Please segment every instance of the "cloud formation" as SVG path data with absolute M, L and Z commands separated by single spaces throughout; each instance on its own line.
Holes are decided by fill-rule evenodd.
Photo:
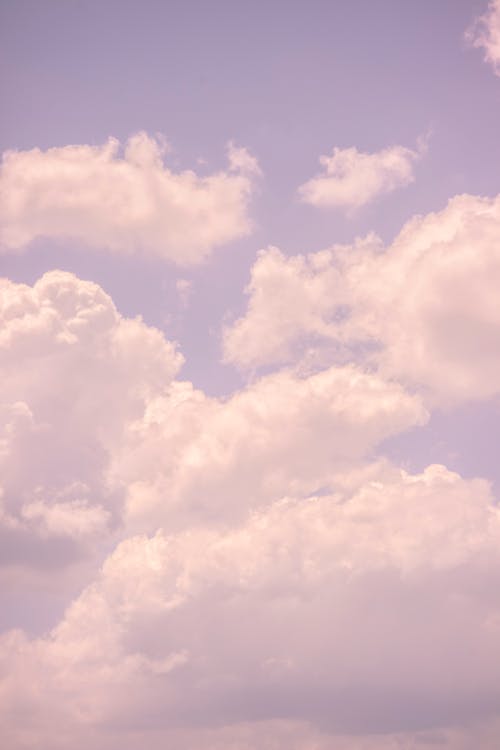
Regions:
M 66 598 L 67 607 L 48 632 L 32 636 L 14 628 L 0 637 L 2 737 L 15 750 L 99 746 L 108 750 L 131 749 L 146 740 L 151 748 L 204 746 L 213 750 L 279 748 L 288 739 L 297 750 L 336 747 L 355 750 L 382 750 L 386 741 L 416 747 L 437 737 L 457 749 L 470 737 L 490 739 L 500 696 L 496 661 L 500 624 L 496 595 L 500 570 L 500 518 L 487 481 L 465 479 L 441 466 L 430 466 L 418 475 L 402 471 L 376 454 L 380 441 L 428 419 L 421 400 L 394 381 L 354 364 L 332 365 L 314 372 L 283 369 L 255 380 L 228 398 L 212 398 L 177 378 L 183 358 L 158 330 L 119 314 L 109 296 L 97 285 L 61 271 L 46 274 L 31 287 L 3 280 L 0 290 L 0 371 L 3 403 L 0 454 L 2 478 L 0 586 L 5 583 L 4 569 L 34 570 L 59 591 L 64 588 L 61 574 L 80 555 L 93 561 L 77 579 L 79 593 Z M 331 268 L 330 252 L 307 259 L 291 259 L 292 276 Z M 286 269 L 286 259 L 274 250 L 271 260 Z M 361 257 L 374 258 L 366 242 L 358 248 Z
M 464 195 L 453 198 L 442 211 L 412 218 L 386 250 L 376 236 L 371 235 L 351 246 L 341 246 L 304 256 L 287 257 L 274 247 L 261 252 L 251 272 L 247 313 L 224 331 L 224 349 L 226 360 L 245 368 L 302 360 L 303 365 L 355 359 L 371 363 L 383 374 L 420 389 L 431 402 L 457 402 L 468 399 L 487 398 L 498 393 L 500 378 L 500 349 L 499 344 L 500 308 L 497 302 L 497 291 L 500 280 L 500 196 L 492 199 Z
M 251 229 L 248 207 L 255 176 L 260 172 L 256 160 L 244 149 L 228 145 L 228 169 L 202 177 L 191 171 L 174 172 L 164 165 L 165 145 L 142 132 L 130 137 L 121 155 L 119 142 L 111 137 L 103 146 L 71 145 L 42 151 L 37 148 L 27 151 L 9 151 L 4 154 L 0 178 L 0 253 L 20 251 L 38 237 L 75 241 L 94 248 L 125 254 L 149 255 L 166 259 L 182 266 L 198 265 L 217 247 L 246 235 Z
M 331 155 L 322 155 L 319 160 L 324 170 L 300 186 L 298 190 L 300 199 L 304 202 L 317 207 L 334 207 L 348 210 L 357 209 L 371 202 L 380 196 L 391 192 L 398 188 L 405 187 L 414 181 L 414 165 L 422 156 L 423 144 L 417 151 L 397 145 L 372 153 L 363 152 L 354 147 L 344 149 L 334 148 Z
M 27 24 L 23 7 L 8 14 L 15 33 L 3 52 L 17 74 L 10 93 L 31 89 L 29 109 L 15 109 L 23 139 L 37 145 L 37 133 L 67 130 L 76 122 L 89 133 L 86 144 L 6 152 L 0 167 L 0 258 L 21 283 L 0 278 L 0 746 L 9 750 L 500 750 L 500 515 L 494 417 L 500 403 L 500 197 L 458 196 L 426 216 L 414 216 L 394 239 L 384 243 L 374 232 L 324 249 L 324 217 L 303 205 L 341 210 L 364 226 L 360 210 L 416 180 L 428 139 L 403 147 L 413 111 L 434 107 L 433 119 L 445 124 L 458 110 L 463 114 L 439 157 L 427 200 L 448 182 L 494 181 L 494 169 L 456 158 L 467 132 L 476 157 L 496 152 L 488 100 L 467 90 L 467 59 L 459 56 L 464 16 L 416 7 L 358 18 L 346 4 L 311 15 L 310 8 L 268 9 L 263 30 L 257 13 L 194 14 L 156 2 L 155 13 L 123 14 L 114 32 L 105 13 L 97 25 L 74 8 L 56 25 L 45 12 Z M 127 118 L 132 100 L 150 123 L 169 110 L 182 130 L 184 112 L 206 112 L 206 148 L 222 121 L 258 142 L 272 169 L 259 234 L 281 236 L 282 247 L 268 247 L 256 254 L 244 300 L 237 298 L 240 275 L 248 271 L 248 242 L 203 273 L 196 267 L 224 244 L 230 247 L 252 230 L 252 199 L 262 173 L 254 155 L 228 141 L 225 163 L 214 168 L 201 156 L 185 171 L 162 137 L 139 132 L 126 141 L 93 142 L 88 100 L 106 102 L 105 88 L 131 78 L 132 89 L 102 114 Z M 185 338 L 194 382 L 187 382 L 179 345 L 140 318 L 127 318 L 99 284 L 56 269 L 33 281 L 36 269 L 55 252 L 65 266 L 112 279 L 120 300 L 131 293 L 151 318 Z M 299 180 L 289 155 L 299 160 L 336 120 L 337 144 L 356 131 L 367 146 L 386 121 L 394 130 L 384 149 L 335 148 Z M 468 38 L 500 74 L 500 0 L 473 0 L 483 10 Z M 240 319 L 221 317 L 223 362 L 213 361 L 218 310 L 233 304 Z M 307 213 L 313 221 L 290 239 L 310 238 L 302 254 L 290 255 L 286 239 Z M 145 258 L 152 289 L 135 288 L 133 275 Z M 191 121 L 182 136 L 198 156 L 200 127 Z M 141 40 L 151 42 L 150 54 L 123 59 Z M 369 75 L 358 53 L 360 39 L 376 65 Z M 72 47 L 71 76 L 59 76 L 61 57 Z M 295 193 L 301 216 L 290 216 L 290 175 Z M 416 105 L 388 114 L 395 96 Z M 335 45 L 323 12 L 346 39 Z M 259 56 L 230 54 L 243 43 Z M 90 66 L 86 38 L 96 41 Z M 385 218 L 369 210 L 377 230 Z M 52 102 L 46 121 L 39 105 Z
M 405 393 L 402 388 L 353 367 L 331 368 L 307 378 L 285 371 L 260 379 L 227 399 L 212 399 L 186 382 L 174 380 L 184 360 L 173 344 L 139 319 L 122 318 L 108 295 L 97 285 L 57 270 L 46 274 L 31 287 L 4 280 L 0 284 L 0 377 L 2 384 L 0 447 L 0 528 L 2 565 L 36 569 L 64 568 L 120 536 L 165 526 L 170 529 L 232 521 L 290 491 L 306 495 L 332 480 L 334 474 L 357 469 L 383 439 L 426 420 L 427 414 L 419 400 Z
M 69 273 L 55 271 L 46 274 L 31 287 L 4 280 L 0 281 L 0 378 L 2 385 L 0 443 L 0 533 L 2 540 L 1 562 L 5 565 L 51 566 L 52 561 L 62 567 L 81 553 L 81 544 L 94 545 L 119 522 L 120 498 L 106 480 L 106 467 L 124 436 L 128 423 L 142 415 L 150 398 L 162 392 L 180 368 L 183 358 L 158 330 L 148 327 L 139 319 L 124 319 L 117 311 L 110 297 L 96 284 L 82 280 Z
M 490 0 L 487 11 L 475 21 L 471 28 L 466 33 L 466 40 L 475 47 L 483 50 L 485 61 L 491 65 L 496 75 L 500 77 L 500 0 Z
M 193 529 L 176 534 L 161 532 L 128 538 L 108 557 L 97 580 L 84 590 L 49 636 L 31 641 L 15 631 L 2 637 L 2 657 L 5 675 L 1 704 L 13 746 L 35 747 L 60 726 L 61 746 L 84 747 L 88 733 L 105 725 L 110 732 L 122 730 L 124 716 L 130 731 L 141 731 L 145 714 L 149 732 L 168 742 L 172 735 L 217 728 L 209 748 L 223 748 L 226 729 L 249 721 L 258 730 L 260 722 L 303 721 L 330 735 L 352 735 L 345 747 L 358 748 L 358 734 L 416 734 L 446 737 L 446 727 L 494 719 L 500 698 L 497 663 L 500 616 L 496 594 L 500 569 L 500 517 L 485 481 L 466 481 L 438 465 L 416 476 L 387 467 L 369 481 L 338 495 L 276 501 L 231 529 Z M 13 719 L 28 713 L 31 725 Z
M 363 470 L 365 462 L 385 438 L 426 421 L 428 416 L 419 399 L 408 395 L 401 387 L 352 367 L 333 367 L 308 377 L 301 377 L 285 370 L 261 379 L 227 399 L 210 399 L 186 383 L 174 383 L 166 394 L 151 401 L 143 417 L 130 424 L 122 451 L 117 451 L 110 471 L 113 483 L 123 487 L 127 500 L 127 523 L 129 528 L 145 530 L 159 526 L 182 528 L 200 524 L 209 525 L 239 521 L 249 513 L 286 494 L 306 496 L 326 486 L 341 483 L 353 473 Z

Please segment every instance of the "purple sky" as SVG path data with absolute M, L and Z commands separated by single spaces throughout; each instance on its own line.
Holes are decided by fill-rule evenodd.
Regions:
M 500 742 L 500 518 L 499 514 L 500 368 L 500 0 L 203 2 L 18 0 L 0 3 L 1 118 L 0 129 L 0 469 L 0 728 L 10 750 L 173 748 L 180 750 L 414 750 L 423 747 L 497 750 Z

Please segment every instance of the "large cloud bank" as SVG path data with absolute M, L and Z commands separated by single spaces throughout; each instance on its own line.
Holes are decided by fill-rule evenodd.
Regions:
M 32 286 L 2 282 L 0 356 L 4 426 L 0 444 L 2 467 L 2 579 L 10 572 L 20 587 L 76 578 L 80 589 L 49 631 L 31 636 L 15 628 L 1 635 L 1 731 L 7 748 L 29 750 L 71 748 L 200 747 L 216 750 L 270 748 L 370 750 L 434 745 L 465 750 L 475 743 L 493 750 L 500 702 L 498 667 L 500 547 L 500 516 L 486 480 L 466 479 L 436 464 L 415 475 L 392 465 L 378 453 L 381 441 L 429 418 L 420 394 L 411 394 L 384 371 L 350 363 L 279 370 L 259 378 L 226 399 L 213 399 L 178 378 L 183 358 L 161 333 L 137 319 L 123 319 L 104 290 L 65 272 L 50 272 Z M 421 232 L 446 246 L 451 233 L 469 278 L 482 285 L 485 310 L 494 267 L 478 251 L 495 231 L 495 203 L 462 197 L 440 214 L 415 221 L 401 234 L 398 258 L 405 267 L 428 248 Z M 363 279 L 363 262 L 376 269 L 368 275 L 377 284 L 377 273 L 392 273 L 394 293 L 400 295 L 395 253 L 362 243 L 350 261 L 334 266 L 331 252 L 288 260 L 275 251 L 260 256 L 258 263 L 277 263 L 285 288 L 288 282 L 321 301 L 321 287 L 351 272 Z M 421 269 L 442 284 L 448 269 L 438 252 Z M 462 233 L 472 223 L 479 239 L 472 260 Z M 376 314 L 361 308 L 357 325 L 363 332 Z M 300 338 L 304 329 L 300 315 L 290 328 Z M 324 304 L 303 319 L 320 322 Z M 484 393 L 492 393 L 489 369 L 484 369 Z M 290 294 L 290 312 L 297 296 Z
M 500 613 L 495 595 L 500 569 L 500 518 L 484 481 L 466 481 L 436 465 L 417 477 L 387 469 L 348 492 L 305 499 L 289 498 L 276 502 L 231 529 L 197 529 L 172 535 L 165 532 L 132 537 L 120 544 L 106 562 L 98 579 L 74 602 L 49 637 L 29 642 L 18 632 L 3 637 L 8 676 L 2 702 L 12 717 L 34 712 L 40 716 L 38 730 L 50 737 L 52 725 L 60 725 L 63 739 L 102 726 L 118 731 L 125 715 L 131 727 L 140 727 L 147 715 L 148 727 L 168 733 L 171 729 L 235 725 L 244 721 L 305 720 L 327 733 L 349 734 L 410 732 L 491 718 L 499 704 L 498 648 Z M 11 718 L 12 737 L 30 736 L 34 727 L 16 729 Z

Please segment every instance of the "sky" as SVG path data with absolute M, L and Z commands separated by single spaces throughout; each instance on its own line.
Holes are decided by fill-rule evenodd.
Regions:
M 276 0 L 269 2 L 170 0 L 1 0 L 0 5 L 0 526 L 0 730 L 6 750 L 133 750 L 144 745 L 154 750 L 498 750 L 500 740 L 500 302 L 500 0 Z

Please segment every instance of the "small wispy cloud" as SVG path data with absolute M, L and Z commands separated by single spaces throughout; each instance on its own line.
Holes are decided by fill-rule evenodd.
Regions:
M 491 0 L 485 13 L 477 18 L 465 33 L 466 41 L 474 47 L 483 49 L 484 53 L 484 60 L 491 65 L 496 75 L 500 77 L 500 0 Z
M 323 170 L 298 188 L 298 193 L 302 201 L 316 207 L 332 207 L 350 210 L 359 208 L 373 201 L 379 196 L 406 186 L 414 181 L 414 167 L 426 150 L 426 140 L 422 139 L 415 150 L 398 145 L 392 146 L 373 153 L 363 152 L 354 147 L 342 149 L 334 148 L 331 155 L 322 155 L 319 160 Z

